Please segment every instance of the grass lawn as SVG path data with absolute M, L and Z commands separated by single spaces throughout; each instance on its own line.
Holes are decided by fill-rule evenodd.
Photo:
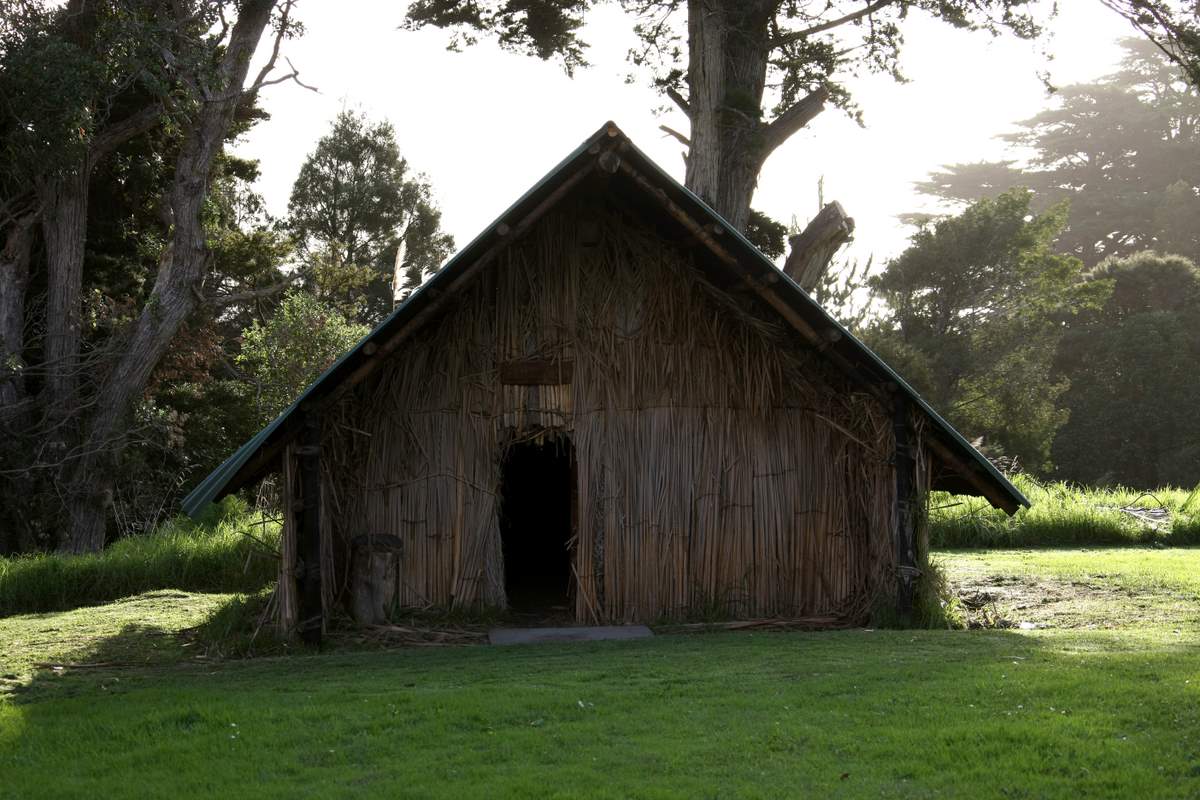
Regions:
M 226 597 L 162 592 L 92 609 L 0 619 L 0 668 L 8 677 L 0 707 L 0 797 L 288 796 L 521 797 L 1200 797 L 1200 550 L 1125 550 L 943 553 L 952 578 L 962 590 L 988 594 L 1005 615 L 1040 626 L 1030 630 L 731 633 L 658 637 L 653 640 L 512 647 L 416 648 L 215 662 L 196 658 L 186 638 L 170 635 L 203 620 Z M 1039 587 L 1071 597 L 1032 604 Z

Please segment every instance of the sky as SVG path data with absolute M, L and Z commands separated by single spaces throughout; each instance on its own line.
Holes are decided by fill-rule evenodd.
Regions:
M 658 130 L 661 123 L 687 133 L 687 118 L 675 108 L 658 116 L 666 101 L 643 83 L 629 83 L 625 54 L 633 41 L 628 17 L 612 6 L 593 11 L 583 32 L 592 66 L 569 79 L 557 64 L 503 51 L 487 40 L 462 52 L 448 52 L 446 32 L 401 30 L 405 4 L 386 0 L 303 0 L 296 6 L 307 33 L 285 44 L 284 53 L 314 92 L 289 82 L 266 88 L 261 100 L 271 119 L 255 127 L 236 148 L 240 155 L 261 161 L 260 186 L 271 213 L 282 216 L 302 161 L 342 108 L 362 111 L 374 120 L 387 119 L 395 126 L 401 151 L 413 168 L 427 176 L 443 214 L 443 225 L 462 247 L 607 119 L 616 122 L 642 150 L 682 182 L 682 146 Z M 915 193 L 913 185 L 944 164 L 1013 157 L 997 137 L 1050 103 L 1043 75 L 1059 86 L 1093 79 L 1112 71 L 1121 54 L 1115 40 L 1131 33 L 1128 25 L 1096 0 L 1062 0 L 1048 40 L 1031 42 L 951 29 L 946 24 L 915 16 L 906 23 L 901 69 L 910 81 L 900 85 L 887 76 L 865 76 L 848 82 L 865 117 L 863 127 L 832 107 L 775 152 L 762 171 L 753 206 L 780 221 L 804 224 L 818 211 L 818 181 L 823 182 L 824 200 L 839 200 L 856 222 L 856 236 L 842 257 L 881 264 L 904 249 L 909 231 L 896 217 L 906 212 L 939 210 L 934 201 Z

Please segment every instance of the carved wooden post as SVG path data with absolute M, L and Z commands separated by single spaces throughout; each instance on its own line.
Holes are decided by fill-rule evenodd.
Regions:
M 895 450 L 894 461 L 896 481 L 895 545 L 897 580 L 897 611 L 902 623 L 909 623 L 913 608 L 915 580 L 919 573 L 916 562 L 913 510 L 915 462 L 911 441 L 911 418 L 908 398 L 898 392 L 894 398 L 893 428 L 895 439 Z
M 320 469 L 321 419 L 317 408 L 304 409 L 304 422 L 297 450 L 302 497 L 297 510 L 296 528 L 297 532 L 297 568 L 298 626 L 301 639 L 308 644 L 321 644 L 323 621 L 320 552 L 320 504 L 321 488 Z

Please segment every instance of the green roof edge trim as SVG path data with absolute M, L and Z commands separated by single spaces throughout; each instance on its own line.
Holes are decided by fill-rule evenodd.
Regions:
M 353 347 L 344 354 L 311 383 L 292 404 L 218 466 L 185 497 L 181 505 L 184 513 L 194 518 L 210 503 L 221 498 L 249 460 L 280 431 L 291 416 L 329 380 L 346 370 L 367 343 L 376 339 L 399 320 L 410 316 L 425 300 L 430 290 L 453 275 L 462 264 L 470 263 L 480 253 L 498 225 L 505 222 L 512 214 L 565 178 L 569 167 L 582 158 L 594 144 L 619 135 L 623 144 L 622 157 L 635 156 L 638 167 L 664 189 L 675 194 L 701 214 L 730 233 L 744 256 L 749 256 L 776 273 L 780 279 L 776 288 L 784 299 L 808 313 L 817 312 L 823 321 L 842 334 L 842 341 L 897 386 L 931 419 L 938 430 L 949 437 L 953 445 L 982 469 L 986 475 L 1019 505 L 1030 507 L 1030 501 L 1005 476 L 942 417 L 898 374 L 819 304 L 704 201 L 670 176 L 640 150 L 611 122 L 607 122 L 546 174 L 455 255 L 436 273 Z

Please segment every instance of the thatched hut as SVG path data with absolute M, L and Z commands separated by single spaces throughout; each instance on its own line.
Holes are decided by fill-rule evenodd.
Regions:
M 375 620 L 393 606 L 565 606 L 580 623 L 646 621 L 715 612 L 734 617 L 782 617 L 829 625 L 861 623 L 880 602 L 908 609 L 923 549 L 926 496 L 931 488 L 981 495 L 1010 512 L 1027 500 L 899 377 L 705 204 L 659 169 L 610 123 L 584 142 L 270 424 L 204 481 L 184 502 L 189 513 L 272 472 L 281 473 L 285 516 L 279 603 L 281 623 L 315 638 L 334 604 L 349 604 L 360 619 Z

